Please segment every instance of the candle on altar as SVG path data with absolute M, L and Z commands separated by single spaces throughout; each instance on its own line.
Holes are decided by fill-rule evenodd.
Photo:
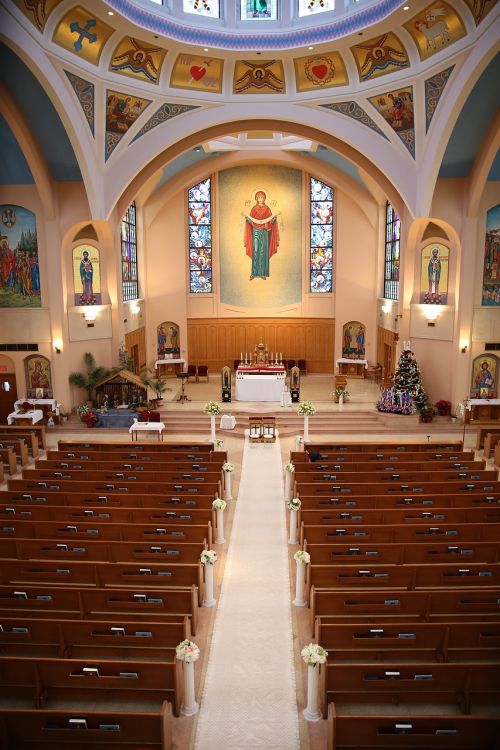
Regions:
M 240 352 L 240 361 L 243 361 L 243 354 L 244 353 Z
M 282 354 L 280 351 L 280 363 L 282 360 Z

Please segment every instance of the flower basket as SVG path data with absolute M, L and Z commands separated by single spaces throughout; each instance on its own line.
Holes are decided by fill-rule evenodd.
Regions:
M 307 401 L 302 401 L 298 407 L 297 414 L 301 416 L 312 416 L 315 414 L 316 410 L 315 406 L 311 402 Z

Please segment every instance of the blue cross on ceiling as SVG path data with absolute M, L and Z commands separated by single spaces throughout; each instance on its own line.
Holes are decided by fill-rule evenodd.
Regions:
M 82 29 L 77 21 L 70 23 L 70 29 L 72 33 L 79 33 L 79 37 L 74 43 L 74 47 L 77 52 L 81 51 L 83 44 L 83 40 L 86 39 L 88 40 L 89 44 L 96 42 L 97 38 L 97 33 L 90 33 L 89 29 L 96 25 L 96 19 L 87 19 L 84 29 L 83 27 Z

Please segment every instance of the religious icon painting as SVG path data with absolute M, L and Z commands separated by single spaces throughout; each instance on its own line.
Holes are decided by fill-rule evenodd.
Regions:
M 431 243 L 422 248 L 421 263 L 420 302 L 424 304 L 447 304 L 448 279 L 449 255 L 449 248 L 440 243 Z
M 34 213 L 23 207 L 11 204 L 2 204 L 0 208 L 0 272 L 1 276 L 0 293 L 0 308 L 9 307 L 41 307 L 40 278 L 36 224 L 36 218 Z
M 285 93 L 285 85 L 283 64 L 281 60 L 238 60 L 235 64 L 233 86 L 233 94 L 260 94 Z
M 390 126 L 397 134 L 413 157 L 415 157 L 415 139 L 414 122 L 413 93 L 412 86 L 408 86 L 403 88 L 391 91 L 368 98 L 370 102 L 384 118 Z
M 497 384 L 498 360 L 496 356 L 487 354 L 483 354 L 475 358 L 472 364 L 472 377 L 470 395 L 471 398 L 497 398 Z
M 437 0 L 403 25 L 413 38 L 417 46 L 421 60 L 426 59 L 464 36 L 466 32 L 463 22 L 457 12 L 449 5 L 441 0 Z
M 180 353 L 180 346 L 179 325 L 171 321 L 165 321 L 157 326 L 157 348 L 158 356 L 162 357 L 169 354 L 169 358 L 177 358 Z
M 493 8 L 497 4 L 498 0 L 464 0 L 471 11 L 472 15 L 473 15 L 476 26 L 479 25 Z
M 358 321 L 350 321 L 343 326 L 343 335 L 342 358 L 353 359 L 365 359 L 365 344 L 366 326 Z
M 142 113 L 149 105 L 152 101 L 127 94 L 109 90 L 107 90 L 106 111 L 106 130 L 105 159 L 107 160 L 122 138 L 135 123 Z
M 27 394 L 28 398 L 42 398 L 46 397 L 50 398 L 52 394 L 52 388 L 50 362 L 46 357 L 39 355 L 33 355 L 28 357 L 24 360 Z
M 183 0 L 183 12 L 195 14 L 203 17 L 220 18 L 219 0 Z
M 337 52 L 331 52 L 313 56 L 308 56 L 294 59 L 296 83 L 296 88 L 297 92 L 325 89 L 331 87 L 344 85 L 348 83 L 348 79 L 346 69 L 341 55 Z
M 74 303 L 76 306 L 97 305 L 101 304 L 100 263 L 99 250 L 92 245 L 84 244 L 74 248 L 72 252 L 73 279 L 74 285 Z
M 54 9 L 63 0 L 14 0 L 17 6 L 40 31 L 44 30 L 47 20 Z
M 202 57 L 183 53 L 178 55 L 173 66 L 170 83 L 171 87 L 200 91 L 217 93 L 221 93 L 222 89 L 222 79 L 224 60 L 218 59 L 207 56 Z
M 500 306 L 500 203 L 487 211 L 486 216 L 486 227 L 484 257 L 483 273 L 482 306 Z
M 356 45 L 351 48 L 358 70 L 360 81 L 372 80 L 377 77 L 408 67 L 410 64 L 406 50 L 399 38 L 393 32 L 388 32 L 378 37 Z
M 99 18 L 80 6 L 76 6 L 67 12 L 57 25 L 53 37 L 54 42 L 67 50 L 76 54 L 91 64 L 97 65 L 106 42 L 115 30 Z
M 278 16 L 277 0 L 240 0 L 241 21 L 277 20 Z
M 113 72 L 158 84 L 161 69 L 167 50 L 149 43 L 140 41 L 135 38 L 126 36 L 122 39 L 115 49 L 111 59 L 109 69 Z

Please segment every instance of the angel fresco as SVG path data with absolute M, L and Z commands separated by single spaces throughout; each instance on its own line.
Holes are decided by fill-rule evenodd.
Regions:
M 262 62 L 240 61 L 248 68 L 235 80 L 234 89 L 234 93 L 242 93 L 252 89 L 264 89 L 268 88 L 275 92 L 280 93 L 284 93 L 284 84 L 283 79 L 277 76 L 270 68 L 277 63 L 276 59 Z
M 407 55 L 403 46 L 399 40 L 395 35 L 389 32 L 364 44 L 359 44 L 352 48 L 355 55 L 359 70 L 360 80 L 364 81 L 381 74 L 392 72 L 392 68 L 406 68 L 409 64 Z M 393 39 L 393 43 L 390 42 L 389 37 Z
M 110 65 L 110 70 L 117 72 L 130 72 L 136 75 L 143 75 L 150 81 L 154 83 L 158 82 L 159 70 L 153 58 L 154 53 L 165 53 L 160 47 L 151 47 L 143 46 L 136 38 L 129 37 L 130 47 L 121 52 L 117 49 Z

